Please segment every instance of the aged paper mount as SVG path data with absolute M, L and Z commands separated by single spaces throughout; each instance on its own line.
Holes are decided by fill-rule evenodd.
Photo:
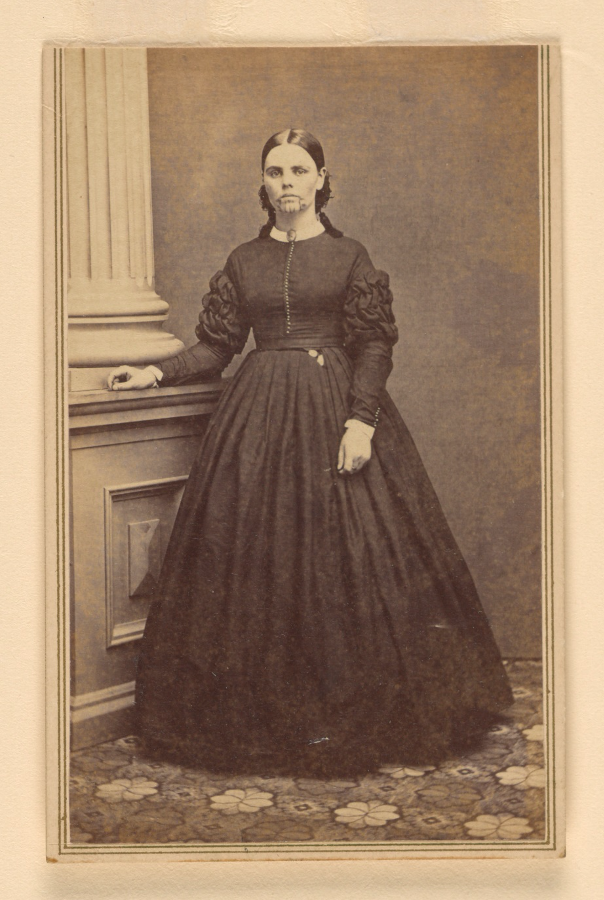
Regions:
M 79 630 L 95 602 L 101 603 L 105 630 L 103 651 L 114 659 L 136 644 L 145 619 L 125 616 L 116 583 L 128 581 L 127 598 L 143 597 L 145 577 L 156 577 L 160 553 L 147 526 L 163 516 L 172 519 L 186 473 L 146 479 L 123 477 L 101 486 L 100 505 L 90 516 L 103 518 L 103 541 L 115 541 L 116 528 L 126 529 L 129 554 L 125 571 L 112 572 L 106 545 L 98 548 L 104 596 L 81 599 L 69 569 L 74 543 L 73 519 L 74 469 L 70 467 L 69 450 L 107 446 L 91 436 L 119 425 L 118 415 L 109 423 L 111 398 L 96 380 L 112 365 L 83 356 L 69 367 L 68 356 L 77 344 L 78 328 L 68 328 L 67 287 L 77 276 L 72 222 L 68 216 L 67 147 L 83 137 L 66 107 L 65 48 L 47 47 L 44 55 L 45 199 L 46 441 L 48 617 L 47 622 L 48 858 L 64 861 L 119 858 L 222 859 L 468 858 L 561 856 L 564 852 L 562 623 L 561 346 L 559 139 L 559 51 L 554 45 L 536 46 L 537 72 L 539 187 L 539 306 L 541 477 L 541 571 L 542 659 L 544 778 L 538 787 L 524 784 L 517 797 L 531 797 L 530 791 L 544 791 L 543 838 L 535 839 L 520 826 L 516 834 L 504 828 L 507 819 L 527 821 L 521 814 L 474 812 L 467 821 L 483 820 L 452 840 L 427 837 L 426 826 L 411 840 L 380 839 L 380 826 L 360 840 L 315 841 L 292 829 L 290 839 L 260 835 L 235 843 L 185 838 L 98 841 L 80 822 L 75 829 L 69 797 L 70 754 L 131 735 L 120 727 L 131 710 L 132 679 L 100 679 L 98 687 L 78 690 L 76 664 L 79 640 L 90 640 Z M 116 777 L 105 767 L 106 780 L 97 783 L 96 806 L 112 791 L 102 785 L 118 785 L 112 790 L 147 785 L 139 800 L 122 799 L 114 810 L 136 809 L 142 821 L 150 822 L 158 807 L 150 800 L 161 795 L 150 774 Z M 148 270 L 140 260 L 139 282 L 152 280 L 153 224 L 142 214 L 127 237 L 131 257 L 146 247 Z M 216 388 L 205 384 L 203 391 L 190 390 L 178 400 L 195 416 L 208 416 L 216 400 Z M 128 427 L 146 428 L 159 402 L 154 397 L 142 399 Z M 124 64 L 131 69 L 130 94 L 124 94 L 124 110 L 138 108 L 134 85 L 142 72 L 134 56 Z M 114 520 L 116 506 L 136 498 L 138 517 L 148 516 L 145 522 Z M 133 145 L 125 153 L 147 153 L 145 130 L 129 132 Z M 147 496 L 158 497 L 163 505 L 158 515 L 144 506 Z M 142 204 L 150 200 L 150 183 L 143 177 L 139 184 Z M 76 557 L 77 579 L 95 578 Z M 169 341 L 170 335 L 160 336 L 163 310 L 157 305 L 158 341 Z M 98 222 L 103 218 L 103 196 L 94 197 Z M 89 307 L 88 319 L 98 318 L 99 307 Z M 528 764 L 524 769 L 526 778 L 539 767 Z M 494 829 L 489 840 L 486 830 L 489 816 Z M 87 426 L 83 427 L 82 408 L 87 404 Z M 99 648 L 86 646 L 85 652 L 94 657 Z M 116 665 L 126 673 L 130 662 Z M 184 436 L 194 439 L 196 426 Z M 176 337 L 172 353 L 180 346 Z

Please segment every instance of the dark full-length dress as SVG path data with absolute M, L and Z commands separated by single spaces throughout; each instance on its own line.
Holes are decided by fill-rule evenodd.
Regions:
M 326 233 L 290 244 L 266 236 L 239 246 L 212 280 L 202 303 L 197 345 L 161 365 L 163 384 L 180 384 L 217 375 L 243 347 L 252 327 L 257 349 L 248 354 L 221 397 L 190 473 L 141 645 L 136 694 L 138 730 L 149 750 L 217 768 L 339 772 L 395 762 L 434 763 L 468 743 L 513 700 L 506 674 L 474 585 L 410 435 L 385 388 L 397 335 L 387 274 L 375 269 L 360 242 Z M 341 475 L 336 470 L 339 444 L 350 417 L 375 427 L 370 462 L 357 474 Z

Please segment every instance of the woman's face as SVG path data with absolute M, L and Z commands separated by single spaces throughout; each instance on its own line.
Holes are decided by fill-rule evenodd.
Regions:
M 274 147 L 266 157 L 263 178 L 269 200 L 277 212 L 292 213 L 303 211 L 309 207 L 314 208 L 316 191 L 322 188 L 325 179 L 326 169 L 317 170 L 317 166 L 308 152 L 298 145 L 287 143 Z

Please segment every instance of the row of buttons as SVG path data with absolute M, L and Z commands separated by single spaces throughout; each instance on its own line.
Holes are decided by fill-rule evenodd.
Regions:
M 284 281 L 284 296 L 286 320 L 286 333 L 290 334 L 291 328 L 291 317 L 289 299 L 289 279 L 290 269 L 294 248 L 294 239 L 291 239 L 289 243 L 288 253 L 285 270 Z
M 288 232 L 289 245 L 284 277 L 284 283 L 283 287 L 286 321 L 286 333 L 290 334 L 291 328 L 291 316 L 289 300 L 289 279 L 291 263 L 293 255 L 295 242 L 295 232 Z M 322 366 L 324 365 L 324 358 L 317 350 L 309 350 L 309 355 L 314 358 L 317 358 L 317 362 Z M 379 406 L 375 414 L 374 427 L 377 427 L 380 410 Z

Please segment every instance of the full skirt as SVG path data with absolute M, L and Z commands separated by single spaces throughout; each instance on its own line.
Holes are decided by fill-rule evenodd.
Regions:
M 343 349 L 325 349 L 323 367 L 304 350 L 250 352 L 225 391 L 209 425 L 188 480 L 141 645 L 136 688 L 137 725 L 148 751 L 215 769 L 336 773 L 363 770 L 385 763 L 433 764 L 473 742 L 512 700 L 509 683 L 476 589 L 411 437 L 390 397 L 384 399 L 368 465 L 350 477 L 336 471 L 337 454 L 349 405 L 352 363 Z

